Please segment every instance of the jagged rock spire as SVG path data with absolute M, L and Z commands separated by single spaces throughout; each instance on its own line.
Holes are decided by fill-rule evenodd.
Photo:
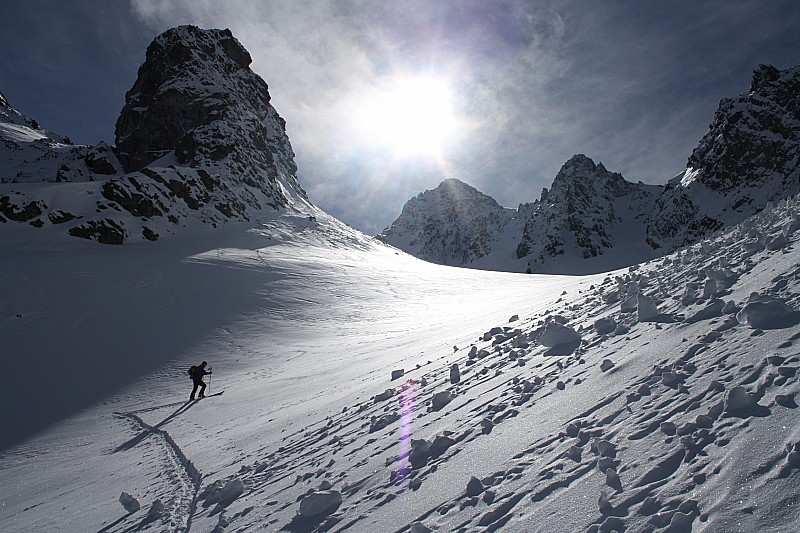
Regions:
M 116 142 L 118 155 L 127 172 L 138 171 L 165 155 L 173 153 L 181 166 L 225 167 L 245 185 L 256 188 L 277 199 L 276 205 L 285 205 L 287 200 L 277 182 L 282 181 L 285 188 L 305 199 L 305 194 L 297 181 L 294 154 L 285 131 L 285 122 L 271 106 L 267 83 L 249 68 L 251 56 L 228 30 L 206 30 L 191 26 L 180 26 L 166 31 L 157 37 L 148 48 L 144 64 L 140 67 L 137 80 L 126 96 L 126 103 L 116 124 Z

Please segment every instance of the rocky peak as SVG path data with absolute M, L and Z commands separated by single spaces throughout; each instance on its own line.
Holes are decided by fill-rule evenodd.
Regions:
M 589 201 L 598 195 L 606 196 L 610 193 L 615 195 L 622 194 L 628 187 L 629 183 L 625 181 L 621 174 L 609 172 L 601 163 L 596 163 L 590 158 L 583 154 L 576 154 L 563 164 L 556 176 L 548 193 L 548 198 L 559 197 L 563 200 L 582 198 Z
M 126 172 L 138 171 L 166 155 L 173 154 L 181 166 L 220 168 L 245 185 L 259 190 L 274 199 L 273 206 L 287 205 L 284 189 L 305 199 L 305 193 L 297 182 L 294 154 L 285 131 L 285 123 L 271 105 L 267 84 L 249 68 L 251 56 L 228 30 L 205 30 L 192 26 L 182 26 L 168 30 L 156 38 L 148 48 L 144 64 L 140 67 L 137 80 L 126 96 L 126 103 L 116 124 L 117 152 Z
M 445 264 L 458 265 L 468 263 L 489 253 L 491 249 L 491 244 L 499 235 L 501 226 L 512 216 L 513 210 L 503 208 L 492 198 L 480 192 L 473 187 L 457 179 L 447 179 L 434 189 L 419 194 L 405 204 L 400 215 L 391 226 L 378 236 L 380 240 L 399 247 L 429 261 Z
M 782 70 L 762 64 L 754 73 L 749 92 L 738 97 L 723 99 L 707 132 L 689 158 L 686 171 L 671 181 L 657 202 L 649 223 L 648 242 L 655 248 L 665 248 L 669 251 L 696 241 L 726 225 L 737 223 L 763 209 L 768 203 L 800 193 L 800 169 L 797 164 L 800 159 L 800 66 Z
M 67 139 L 52 135 L 10 107 L 4 97 L 0 106 L 0 147 L 9 148 L 0 152 L 0 183 L 11 184 L 0 192 L 0 223 L 8 221 L 27 223 L 39 229 L 47 224 L 62 225 L 67 234 L 104 243 L 120 244 L 131 238 L 154 240 L 196 223 L 216 227 L 229 221 L 250 221 L 264 211 L 290 208 L 303 213 L 313 210 L 297 179 L 293 152 L 282 119 L 271 105 L 267 84 L 249 68 L 251 57 L 229 30 L 203 30 L 193 26 L 184 26 L 165 31 L 151 43 L 116 125 L 116 146 L 72 146 Z M 38 181 L 83 182 L 69 198 L 83 200 L 65 202 L 59 193 L 42 197 L 41 190 L 24 184 Z
M 757 182 L 769 174 L 778 173 L 787 177 L 797 170 L 796 160 L 800 143 L 800 67 L 780 71 L 771 66 L 761 65 L 754 73 L 749 93 L 734 99 L 727 98 L 722 100 L 707 134 L 702 139 L 689 158 L 687 167 L 699 172 L 697 178 L 711 190 L 727 192 L 743 184 Z

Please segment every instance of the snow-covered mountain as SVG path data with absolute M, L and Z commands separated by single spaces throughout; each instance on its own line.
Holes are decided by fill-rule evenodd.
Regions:
M 189 25 L 165 31 L 152 42 L 117 123 L 115 153 L 103 144 L 96 147 L 73 147 L 66 139 L 40 130 L 35 122 L 12 109 L 4 98 L 0 103 L 0 137 L 5 147 L 0 165 L 0 220 L 27 223 L 36 228 L 54 226 L 70 235 L 117 245 L 129 239 L 156 240 L 197 221 L 214 226 L 233 220 L 248 220 L 268 210 L 289 208 L 314 213 L 297 178 L 293 152 L 285 131 L 285 123 L 271 105 L 267 84 L 249 68 L 251 57 L 228 30 L 203 30 Z
M 122 167 L 110 147 L 102 142 L 93 147 L 73 145 L 69 139 L 43 129 L 36 121 L 25 116 L 13 108 L 0 92 L 0 164 L 0 183 L 76 182 L 103 179 L 120 171 Z
M 607 271 L 655 257 L 645 240 L 645 223 L 661 187 L 625 181 L 620 174 L 611 172 L 580 153 L 562 165 L 550 189 L 544 189 L 540 199 L 532 203 L 521 204 L 516 210 L 500 207 L 495 200 L 456 180 L 448 180 L 432 191 L 427 191 L 407 202 L 400 217 L 377 238 L 423 259 L 440 264 L 516 272 L 582 273 Z
M 502 207 L 492 198 L 481 193 L 472 187 L 456 179 L 447 179 L 435 189 L 421 193 L 407 202 L 397 220 L 380 238 L 385 241 L 419 258 L 439 264 L 460 266 L 471 263 L 486 256 L 496 249 L 503 236 L 504 230 L 514 219 L 514 211 Z
M 565 162 L 549 190 L 545 189 L 539 201 L 520 205 L 516 212 L 497 206 L 494 200 L 472 189 L 485 205 L 494 205 L 490 211 L 457 216 L 442 216 L 463 211 L 463 201 L 450 203 L 450 197 L 437 191 L 446 190 L 446 183 L 407 202 L 400 217 L 377 238 L 421 258 L 442 264 L 520 272 L 593 273 L 629 265 L 667 253 L 694 242 L 730 224 L 735 224 L 764 208 L 769 203 L 800 192 L 800 66 L 782 71 L 763 65 L 755 72 L 750 92 L 735 99 L 724 99 L 709 129 L 689 159 L 687 169 L 663 186 L 632 183 L 580 154 Z
M 670 251 L 697 240 L 729 224 L 736 223 L 761 210 L 770 202 L 797 194 L 800 189 L 800 65 L 783 71 L 764 64 L 755 71 L 749 92 L 736 98 L 722 100 L 707 133 L 689 158 L 686 170 L 669 182 L 658 200 L 648 223 L 648 241 L 653 247 Z

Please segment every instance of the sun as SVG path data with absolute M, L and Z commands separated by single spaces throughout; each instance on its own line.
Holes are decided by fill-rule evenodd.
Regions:
M 445 146 L 457 132 L 459 122 L 454 109 L 454 96 L 447 81 L 431 76 L 404 76 L 394 78 L 370 91 L 357 106 L 356 126 L 364 144 L 377 148 L 386 149 L 396 157 L 423 156 L 439 156 Z

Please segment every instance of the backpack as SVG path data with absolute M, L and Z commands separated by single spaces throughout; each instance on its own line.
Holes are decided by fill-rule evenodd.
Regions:
M 197 365 L 192 365 L 188 371 L 188 374 L 190 378 L 194 378 L 195 371 L 197 367 L 195 366 Z

